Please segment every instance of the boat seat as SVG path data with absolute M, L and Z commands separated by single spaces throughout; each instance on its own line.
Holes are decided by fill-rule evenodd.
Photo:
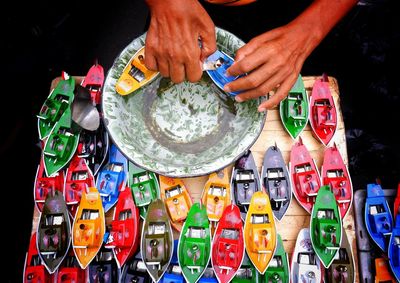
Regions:
M 306 111 L 304 111 L 305 107 L 305 102 L 299 97 L 297 96 L 295 99 L 294 97 L 289 95 L 288 98 L 288 104 L 287 113 L 286 113 L 288 118 L 291 118 L 295 120 L 300 120 L 302 121 L 306 119 L 305 114 L 306 116 Z M 299 94 L 297 95 L 301 95 L 303 94 Z
M 335 248 L 339 247 L 340 242 L 339 244 L 340 239 L 337 239 L 337 233 L 341 234 L 340 233 L 341 228 L 339 224 L 337 219 L 318 218 L 320 219 L 317 219 L 317 224 L 318 240 L 320 245 L 328 249 L 331 248 Z
M 78 220 L 75 225 L 79 228 L 75 230 L 75 235 L 73 244 L 74 246 L 78 246 L 82 248 L 88 248 L 95 247 L 99 244 L 99 240 L 98 238 L 96 242 L 96 232 L 95 234 L 96 227 L 95 220 Z
M 161 234 L 163 235 L 146 235 L 145 238 L 145 244 L 146 248 L 145 255 L 146 262 L 149 264 L 159 264 L 163 265 L 161 263 L 166 261 L 167 259 L 167 254 L 165 248 L 165 246 L 167 242 L 165 238 L 165 234 Z
M 271 234 L 272 232 L 270 228 L 265 226 L 265 224 L 258 224 L 260 225 L 253 224 L 254 228 L 250 229 L 250 231 L 249 235 L 251 240 L 250 243 L 250 250 L 255 253 L 272 253 L 272 243 L 270 242 L 271 238 Z
M 208 194 L 206 204 L 207 202 L 207 213 L 210 219 L 211 218 L 215 218 L 219 219 L 222 215 L 223 211 L 225 207 L 226 196 L 217 196 L 210 194 Z
M 118 248 L 127 248 L 131 247 L 133 240 L 133 235 L 131 234 L 131 230 L 126 226 L 130 224 L 126 222 L 128 221 L 124 221 L 114 220 L 112 223 L 113 239 L 113 241 Z
M 55 100 L 50 100 L 46 102 L 45 106 L 42 108 L 40 113 L 38 116 L 38 118 L 45 121 L 45 122 L 54 124 L 58 121 L 68 106 L 69 103 L 67 101 L 54 99 Z
M 313 170 L 311 171 L 301 172 L 296 174 L 296 178 L 298 183 L 302 188 L 301 192 L 298 193 L 304 197 L 314 197 L 318 194 L 319 187 L 317 179 L 317 175 L 315 171 Z
M 101 182 L 97 185 L 100 195 L 103 197 L 108 197 L 109 195 L 113 195 L 117 193 L 119 189 L 118 182 L 118 181 L 120 177 L 120 172 L 116 172 L 108 170 L 103 170 L 99 172 L 98 180 Z
M 187 238 L 184 243 L 182 251 L 183 250 L 186 254 L 186 256 L 184 256 L 183 265 L 186 266 L 193 268 L 199 268 L 206 265 L 206 259 L 207 261 L 206 254 L 206 250 L 205 239 L 203 238 Z
M 232 269 L 232 268 L 237 266 L 240 259 L 237 257 L 238 251 L 239 253 L 238 248 L 237 241 L 229 239 L 220 239 L 217 249 L 217 255 L 216 264 L 221 267 L 225 267 L 225 269 Z
M 188 202 L 183 194 L 181 194 L 176 196 L 166 199 L 166 205 L 168 209 L 169 215 L 171 219 L 172 222 L 178 222 L 183 221 L 186 219 L 188 212 L 190 208 L 188 205 Z
M 64 129 L 66 128 L 61 127 L 58 132 L 57 134 L 52 137 L 50 149 L 48 147 L 44 153 L 44 154 L 49 156 L 53 156 L 58 159 L 63 160 L 69 159 L 68 158 L 70 154 L 70 150 L 73 146 L 74 140 L 74 135 L 69 132 L 69 129 Z
M 249 205 L 251 200 L 251 198 L 255 191 L 255 183 L 251 183 L 245 182 L 247 183 L 235 183 L 235 188 L 236 198 L 238 202 L 238 204 L 243 205 Z
M 380 233 L 384 234 L 389 233 L 392 231 L 392 226 L 390 221 L 389 220 L 391 216 L 388 212 L 380 212 L 382 213 L 373 214 L 369 214 L 368 217 L 370 218 L 370 222 L 372 230 L 376 233 Z
M 150 178 L 148 174 L 146 173 L 142 173 L 144 174 L 137 174 L 137 175 L 133 177 L 133 184 L 131 184 L 131 188 L 132 192 L 135 202 L 136 206 L 141 207 L 149 205 L 152 200 L 152 196 L 151 192 L 152 192 L 155 186 L 154 180 Z
M 329 105 L 313 105 L 315 114 L 316 112 L 316 117 L 317 127 L 320 128 L 330 128 L 334 126 L 335 126 L 335 122 L 333 119 L 333 117 L 331 111 L 332 107 Z
M 46 252 L 56 252 L 61 251 L 62 247 L 62 238 L 61 227 L 59 226 L 47 226 L 44 230 L 44 234 L 42 239 L 39 243 L 39 250 Z

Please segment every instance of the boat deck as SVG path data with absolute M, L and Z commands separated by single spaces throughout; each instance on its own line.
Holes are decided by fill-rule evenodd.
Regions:
M 251 149 L 260 172 L 262 162 L 266 148 L 277 143 L 287 164 L 289 160 L 290 151 L 294 141 L 285 130 L 281 122 L 279 115 L 279 109 L 276 107 L 268 112 L 266 122 L 263 131 Z M 310 226 L 310 216 L 297 202 L 293 195 L 291 204 L 285 216 L 280 222 L 276 222 L 277 229 L 281 236 L 283 241 L 285 250 L 289 253 L 289 260 L 293 251 L 299 230 Z M 344 122 L 340 106 L 339 87 L 336 78 L 329 77 L 330 89 L 333 95 L 338 111 L 338 127 L 334 140 L 344 160 L 345 164 L 348 164 Z M 322 164 L 325 148 L 323 144 L 313 137 L 310 125 L 308 124 L 301 136 L 304 143 L 314 159 L 319 170 Z M 353 205 L 343 221 L 343 226 L 353 250 L 353 254 L 355 262 L 356 276 L 356 282 L 359 282 L 358 271 L 358 262 L 354 220 Z M 202 177 L 190 178 L 184 179 L 184 182 L 190 192 L 194 202 L 200 201 L 203 189 L 208 177 L 207 175 Z M 316 77 L 310 76 L 303 77 L 304 84 L 309 95 Z M 39 213 L 35 207 L 32 231 L 36 231 L 39 218 Z M 107 224 L 111 222 L 113 213 L 113 208 L 106 214 Z M 52 89 L 57 82 L 57 78 L 52 83 Z M 81 78 L 77 76 L 78 83 Z M 178 234 L 175 234 L 176 239 Z

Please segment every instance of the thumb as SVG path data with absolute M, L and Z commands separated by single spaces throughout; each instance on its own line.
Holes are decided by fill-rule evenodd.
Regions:
M 201 41 L 201 61 L 203 61 L 209 56 L 215 52 L 217 48 L 216 46 L 216 42 L 215 29 L 212 29 L 212 31 L 206 32 L 200 34 L 199 37 Z

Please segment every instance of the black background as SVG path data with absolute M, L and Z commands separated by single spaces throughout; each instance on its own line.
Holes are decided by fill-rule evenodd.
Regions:
M 2 221 L 1 236 L 2 258 L 7 261 L 0 276 L 3 282 L 21 282 L 22 270 L 30 236 L 33 208 L 33 181 L 40 155 L 36 122 L 36 115 L 48 94 L 51 81 L 64 70 L 73 75 L 84 75 L 97 58 L 107 72 L 115 57 L 135 38 L 145 31 L 148 10 L 142 0 L 122 0 L 101 4 L 97 1 L 37 1 L 8 3 L 12 7 L 1 11 L 1 25 L 2 59 L 2 117 L 0 153 L 4 170 L 2 176 Z M 325 72 L 338 79 L 345 124 L 351 175 L 355 189 L 365 188 L 367 183 L 380 179 L 384 188 L 396 188 L 400 178 L 400 155 L 396 136 L 400 129 L 399 75 L 400 21 L 392 1 L 366 1 L 354 8 L 313 53 L 306 62 L 301 75 L 319 75 Z M 209 6 L 211 15 L 218 26 L 229 27 L 231 23 L 225 23 L 228 17 L 238 28 L 227 29 L 247 40 L 262 27 L 249 24 L 240 15 L 250 8 L 228 10 L 225 18 L 218 19 L 224 9 Z M 250 14 L 250 18 L 257 20 L 271 17 L 271 25 L 284 23 L 304 7 L 304 2 L 286 0 L 281 3 L 280 10 L 273 6 L 268 14 Z

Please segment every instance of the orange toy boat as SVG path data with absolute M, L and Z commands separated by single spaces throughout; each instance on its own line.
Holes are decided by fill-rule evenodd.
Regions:
M 244 234 L 246 250 L 249 257 L 253 264 L 260 273 L 264 274 L 275 252 L 277 241 L 277 236 L 273 213 L 268 195 L 264 192 L 259 191 L 254 193 L 251 200 L 248 213 L 247 214 L 244 229 Z
M 226 206 L 231 203 L 231 197 L 230 182 L 229 178 L 228 169 L 224 168 L 223 170 L 213 173 L 210 175 L 208 180 L 205 185 L 202 198 L 202 203 L 206 206 L 207 210 L 207 214 L 210 221 L 219 221 Z
M 375 271 L 376 269 L 375 283 L 395 283 L 396 281 L 395 279 L 389 270 L 387 261 L 383 258 L 376 258 L 375 261 Z
M 168 177 L 159 175 L 160 185 L 161 198 L 165 203 L 168 214 L 173 228 L 180 232 L 183 226 L 183 223 L 186 219 L 189 210 L 192 205 L 192 200 L 184 184 L 181 179 L 173 178 Z
M 73 225 L 72 234 L 72 242 L 74 251 L 77 259 L 82 269 L 85 269 L 93 259 L 102 246 L 105 229 L 105 220 L 104 211 L 101 198 L 98 190 L 94 187 L 88 188 L 88 192 L 84 191 L 81 200 Z

